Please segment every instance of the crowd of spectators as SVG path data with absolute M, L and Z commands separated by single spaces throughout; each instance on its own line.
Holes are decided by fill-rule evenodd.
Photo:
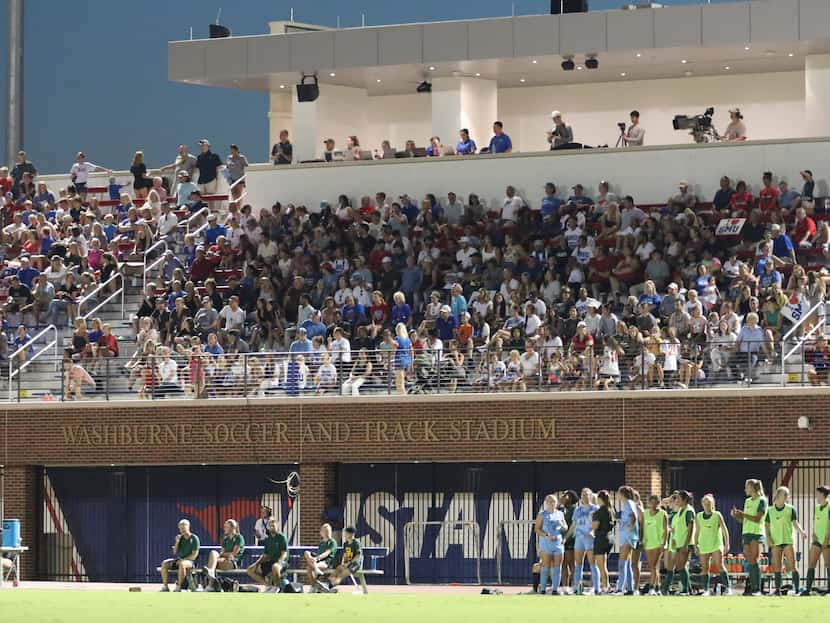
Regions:
M 107 325 L 79 313 L 78 302 L 93 293 L 88 309 L 108 290 L 99 286 L 118 274 L 128 275 L 158 239 L 169 244 L 135 314 L 136 353 L 123 367 L 131 389 L 146 397 L 186 394 L 196 397 L 340 392 L 353 395 L 371 386 L 406 391 L 459 391 L 478 386 L 500 391 L 552 388 L 689 386 L 707 379 L 752 378 L 774 356 L 789 325 L 825 295 L 830 234 L 810 171 L 804 171 L 801 193 L 765 172 L 754 196 L 751 181 L 723 178 L 712 202 L 703 202 L 685 180 L 661 206 L 642 206 L 604 180 L 593 193 L 578 183 L 567 195 L 550 182 L 537 197 L 524 197 L 509 185 L 498 209 L 475 194 L 413 197 L 382 192 L 353 199 L 342 194 L 334 204 L 310 207 L 277 202 L 268 207 L 229 202 L 226 209 L 203 202 L 201 192 L 215 192 L 215 177 L 228 169 L 203 139 L 197 159 L 182 145 L 173 165 L 174 184 L 149 176 L 139 151 L 133 161 L 133 195 L 110 189 L 119 202 L 104 206 L 78 182 L 56 192 L 32 181 L 37 172 L 22 153 L 15 175 L 0 180 L 11 187 L 4 201 L 3 246 L 9 295 L 3 311 L 3 348 L 25 343 L 33 328 L 48 322 L 73 326 L 68 355 L 95 375 L 120 350 Z M 812 382 L 827 382 L 826 345 L 811 348 Z M 191 228 L 180 228 L 181 221 L 202 214 Z M 235 180 L 244 175 L 244 163 L 236 162 Z M 147 179 L 138 194 L 134 182 Z M 198 187 L 190 179 L 198 169 Z

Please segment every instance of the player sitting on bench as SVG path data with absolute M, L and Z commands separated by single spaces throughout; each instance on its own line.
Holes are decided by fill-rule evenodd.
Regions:
M 195 561 L 199 554 L 200 542 L 198 536 L 190 532 L 190 522 L 186 519 L 181 519 L 178 524 L 179 534 L 176 538 L 172 548 L 175 558 L 165 559 L 161 565 L 162 592 L 168 592 L 168 574 L 170 570 L 176 570 L 178 574 L 174 592 L 181 592 L 185 579 L 191 571 Z
M 221 552 L 213 550 L 210 551 L 207 565 L 203 568 L 211 578 L 215 577 L 215 571 L 217 568 L 221 570 L 232 570 L 237 568 L 237 563 L 244 552 L 245 546 L 244 537 L 240 534 L 237 521 L 233 519 L 228 519 L 223 525 L 224 533 Z
M 262 542 L 264 553 L 251 565 L 246 570 L 247 574 L 258 584 L 267 585 L 266 576 L 271 580 L 270 585 L 265 592 L 270 593 L 279 593 L 283 574 L 287 566 L 288 545 L 286 537 L 278 531 L 276 519 L 272 517 L 267 522 L 267 536 Z
M 343 550 L 343 554 L 341 563 L 334 571 L 330 577 L 330 586 L 325 586 L 322 582 L 318 581 L 316 585 L 326 592 L 337 592 L 336 586 L 340 584 L 343 580 L 361 571 L 363 560 L 363 556 L 359 542 L 355 538 L 355 528 L 351 527 L 346 527 L 343 532 L 344 537 Z
M 308 583 L 314 592 L 316 588 L 315 583 L 319 577 L 323 575 L 326 570 L 334 567 L 337 550 L 337 543 L 332 537 L 332 528 L 330 524 L 326 523 L 321 526 L 320 532 L 321 540 L 315 555 L 308 551 L 304 552 L 304 557 L 307 569 Z

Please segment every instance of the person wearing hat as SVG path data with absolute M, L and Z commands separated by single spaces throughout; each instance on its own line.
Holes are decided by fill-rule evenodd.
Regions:
M 743 116 L 740 109 L 736 107 L 729 110 L 730 122 L 726 128 L 722 137 L 726 141 L 744 141 L 747 139 L 746 132 L 746 127 L 743 121 Z
M 678 193 L 672 196 L 669 200 L 667 204 L 670 209 L 676 205 L 680 205 L 683 209 L 687 208 L 694 209 L 697 204 L 697 198 L 693 192 L 690 192 L 690 186 L 689 182 L 685 180 L 681 180 L 678 184 Z
M 196 159 L 196 167 L 199 172 L 199 188 L 203 194 L 212 195 L 216 193 L 218 186 L 218 175 L 223 165 L 219 156 L 211 151 L 211 145 L 208 139 L 199 140 L 200 152 Z
M 191 181 L 190 173 L 186 170 L 182 169 L 177 173 L 175 189 L 176 197 L 176 203 L 178 207 L 185 206 L 191 200 L 191 196 L 194 192 L 198 192 L 198 186 Z
M 447 342 L 454 339 L 458 325 L 458 320 L 452 314 L 452 308 L 448 305 L 442 305 L 438 316 L 435 320 L 435 328 L 438 338 L 443 342 Z
M 593 199 L 584 193 L 584 187 L 580 182 L 574 186 L 572 188 L 574 194 L 568 198 L 567 203 L 575 205 L 578 207 L 588 207 L 594 204 Z M 584 223 L 584 214 L 582 216 L 580 226 Z
M 551 114 L 554 125 L 553 129 L 547 132 L 547 142 L 551 145 L 550 149 L 553 150 L 559 149 L 568 144 L 573 142 L 573 133 L 572 128 L 564 123 L 561 112 L 555 109 Z

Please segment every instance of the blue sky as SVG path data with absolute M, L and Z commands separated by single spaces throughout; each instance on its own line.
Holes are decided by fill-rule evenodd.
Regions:
M 149 166 L 155 167 L 172 159 L 178 142 L 193 144 L 202 136 L 209 136 L 215 145 L 225 146 L 234 141 L 257 162 L 267 150 L 266 94 L 176 84 L 167 82 L 166 41 L 186 38 L 192 25 L 195 37 L 206 37 L 207 25 L 215 19 L 219 6 L 224 8 L 222 21 L 237 34 L 267 33 L 267 21 L 287 19 L 293 5 L 296 20 L 335 27 L 339 15 L 342 27 L 358 26 L 364 12 L 370 25 L 510 15 L 511 0 L 420 0 L 413 2 L 394 0 L 151 0 L 133 4 L 120 0 L 25 0 L 25 148 L 42 172 L 68 171 L 74 153 L 83 148 L 92 162 L 114 169 L 127 169 L 134 150 L 144 149 Z M 5 77 L 0 88 L 0 101 L 5 101 L 7 1 L 0 2 L 0 73 Z M 549 10 L 549 0 L 515 0 L 516 14 L 538 14 Z M 590 0 L 590 9 L 619 8 L 625 0 Z M 5 146 L 5 116 L 0 124 L 0 145 Z M 670 0 L 669 4 L 689 4 L 700 0 Z

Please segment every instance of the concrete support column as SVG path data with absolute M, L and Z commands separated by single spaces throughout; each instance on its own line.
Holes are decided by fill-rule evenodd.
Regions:
M 432 85 L 432 132 L 441 138 L 444 145 L 453 145 L 457 142 L 459 129 L 468 128 L 472 137 L 480 147 L 486 146 L 492 133 L 491 128 L 492 124 L 498 117 L 497 87 L 495 81 L 465 77 L 433 78 Z
M 639 491 L 642 497 L 645 498 L 650 494 L 662 495 L 663 480 L 662 465 L 660 461 L 650 460 L 626 460 L 625 465 L 625 483 L 630 486 Z
M 320 84 L 320 96 L 316 101 L 299 103 L 294 95 L 293 106 L 293 137 L 295 162 L 303 160 L 320 158 L 324 147 L 322 142 L 327 138 L 334 138 L 337 150 L 345 148 L 347 136 L 355 135 L 359 139 L 366 136 L 368 129 L 368 95 L 365 89 Z M 380 146 L 367 144 L 361 140 L 361 148 L 370 151 Z
M 822 55 L 808 55 L 805 60 L 805 115 L 807 122 L 807 129 L 809 136 L 819 137 L 830 136 L 830 108 L 828 104 L 830 100 L 830 55 L 824 54 Z

